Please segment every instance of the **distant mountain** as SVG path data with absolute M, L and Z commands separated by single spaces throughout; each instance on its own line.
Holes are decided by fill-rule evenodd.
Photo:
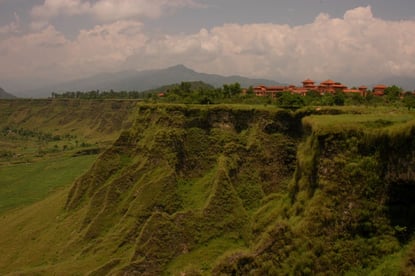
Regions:
M 7 92 L 2 88 L 0 86 L 0 99 L 11 99 L 16 98 L 15 96 Z
M 142 91 L 154 89 L 166 85 L 177 83 L 184 81 L 201 81 L 216 87 L 220 87 L 224 84 L 239 82 L 242 87 L 247 87 L 261 84 L 268 85 L 282 85 L 274 81 L 263 79 L 255 79 L 238 76 L 224 76 L 213 74 L 200 73 L 193 70 L 182 65 L 177 65 L 166 69 L 139 71 L 125 71 L 114 73 L 109 73 L 99 74 L 92 77 L 80 79 L 26 92 L 24 94 L 31 97 L 46 97 L 50 96 L 52 92 L 79 91 L 103 90 L 128 91 Z

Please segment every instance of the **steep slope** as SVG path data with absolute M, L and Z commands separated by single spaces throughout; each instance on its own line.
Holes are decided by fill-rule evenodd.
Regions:
M 3 252 L 2 262 L 3 271 L 13 271 L 13 267 L 33 267 L 25 273 L 44 271 L 55 273 L 62 271 L 89 271 L 101 275 L 111 271 L 154 275 L 170 269 L 173 274 L 180 272 L 181 267 L 171 262 L 180 256 L 192 257 L 206 247 L 210 253 L 209 260 L 203 269 L 207 271 L 212 268 L 215 259 L 230 248 L 246 247 L 252 238 L 250 213 L 261 205 L 261 198 L 278 191 L 285 191 L 295 165 L 295 147 L 299 121 L 286 111 L 222 108 L 190 108 L 178 106 L 142 106 L 138 111 L 135 124 L 129 131 L 123 133 L 113 146 L 104 152 L 89 171 L 75 182 L 69 193 L 64 209 L 55 216 L 60 218 L 59 223 L 52 219 L 41 232 L 51 233 L 51 237 L 43 237 L 30 241 L 33 248 L 44 247 L 38 241 L 44 243 L 47 239 L 52 240 L 59 252 L 53 251 L 47 252 L 42 256 L 28 257 L 24 252 L 10 262 L 10 253 Z M 1 244 L 4 251 L 11 248 L 7 240 Z M 66 235 L 62 241 L 61 235 Z
M 75 181 L 71 187 L 29 208 L 5 215 L 0 219 L 5 226 L 0 231 L 0 273 L 37 274 L 145 275 L 219 275 L 344 274 L 348 272 L 365 275 L 373 271 L 378 274 L 410 273 L 413 261 L 414 206 L 411 200 L 414 194 L 415 123 L 413 114 L 393 111 L 384 120 L 385 113 L 369 114 L 368 110 L 321 109 L 292 112 L 271 107 L 152 105 L 136 105 L 133 124 L 121 134 L 114 144 L 101 154 L 89 171 Z
M 176 257 L 196 250 L 203 244 L 209 245 L 213 239 L 231 239 L 235 244 L 248 245 L 251 238 L 248 212 L 258 206 L 260 199 L 275 190 L 283 190 L 287 179 L 293 172 L 295 144 L 293 138 L 282 133 L 279 135 L 262 132 L 279 117 L 291 117 L 284 110 L 274 114 L 256 112 L 252 110 L 235 110 L 224 108 L 200 110 L 174 107 L 162 110 L 152 107 L 143 107 L 134 128 L 128 133 L 123 134 L 112 149 L 104 154 L 100 160 L 104 164 L 98 164 L 74 185 L 69 195 L 66 208 L 70 210 L 83 206 L 82 202 L 93 202 L 89 207 L 85 219 L 84 236 L 80 242 L 84 242 L 96 238 L 108 239 L 107 231 L 115 233 L 123 238 L 116 247 L 132 247 L 133 253 L 128 262 L 123 265 L 122 272 L 130 274 L 157 274 L 166 270 L 169 263 Z M 254 160 L 260 156 L 271 166 L 280 169 L 275 172 L 268 167 L 258 167 Z M 283 122 L 280 122 L 281 132 L 290 130 L 284 128 Z M 249 181 L 250 185 L 237 185 Z M 248 130 L 250 124 L 258 125 Z M 274 143 L 270 148 L 264 145 Z M 122 159 L 126 163 L 121 167 Z M 252 166 L 257 169 L 252 173 Z
M 118 136 L 122 128 L 128 127 L 131 123 L 130 118 L 133 114 L 133 112 L 136 102 L 119 100 L 111 101 L 100 101 L 64 100 L 39 99 L 37 100 L 22 100 L 0 101 L 0 116 L 2 119 L 0 123 L 0 128 L 10 127 L 31 130 L 40 130 L 44 132 L 48 131 L 54 134 L 72 134 L 87 138 L 89 142 L 103 141 L 107 140 L 113 142 Z
M 414 205 L 410 199 L 415 195 L 414 159 L 415 145 L 415 120 L 403 117 L 397 126 L 393 125 L 394 115 L 389 116 L 390 121 L 365 118 L 359 123 L 359 117 L 347 115 L 347 121 L 354 123 L 336 125 L 325 122 L 333 121 L 332 116 L 312 117 L 304 119 L 305 127 L 311 130 L 306 141 L 299 146 L 297 168 L 289 189 L 288 201 L 281 210 L 274 209 L 274 219 L 271 225 L 259 239 L 249 253 L 237 252 L 224 259 L 214 270 L 217 274 L 243 275 L 253 273 L 278 275 L 287 273 L 342 275 L 349 271 L 353 274 L 368 275 L 373 271 L 375 275 L 391 275 L 404 274 L 414 266 L 408 262 L 409 268 L 402 268 L 402 259 L 396 256 L 404 253 L 401 248 L 411 242 L 414 231 Z M 269 211 L 265 210 L 258 213 L 257 221 L 263 221 Z M 336 123 L 340 123 L 343 115 L 337 115 Z

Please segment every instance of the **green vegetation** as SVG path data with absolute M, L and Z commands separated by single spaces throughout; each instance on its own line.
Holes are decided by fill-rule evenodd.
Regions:
M 329 93 L 321 94 L 317 91 L 310 90 L 304 95 L 294 94 L 288 91 L 276 93 L 275 98 L 270 96 L 260 97 L 256 96 L 252 86 L 243 89 L 239 83 L 226 84 L 221 87 L 214 87 L 200 81 L 194 81 L 163 86 L 155 89 L 140 92 L 134 91 L 123 91 L 117 92 L 112 90 L 108 91 L 66 92 L 60 94 L 53 92 L 51 98 L 62 99 L 131 99 L 155 103 L 173 103 L 196 104 L 260 104 L 267 105 L 271 104 L 282 108 L 297 109 L 306 106 L 361 106 L 370 107 L 387 106 L 397 108 L 406 106 L 409 110 L 415 107 L 415 95 L 411 92 L 404 92 L 403 89 L 395 85 L 386 88 L 384 96 L 376 96 L 369 90 L 364 96 L 359 93 L 345 93 L 338 91 L 333 94 Z
M 55 100 L 44 102 L 18 102 L 4 103 L 1 143 L 11 145 L 9 154 L 4 154 L 0 175 L 6 183 L 1 185 L 22 198 L 6 208 L 21 207 L 14 210 L 3 210 L 0 221 L 4 227 L 0 228 L 0 274 L 72 274 L 203 275 L 410 275 L 414 272 L 415 246 L 413 241 L 415 208 L 412 198 L 415 193 L 415 117 L 413 112 L 395 102 L 393 107 L 335 106 L 301 108 L 295 111 L 278 108 L 274 105 L 220 104 L 205 104 L 139 103 L 131 101 Z M 55 143 L 72 143 L 72 148 L 32 157 L 19 145 L 23 140 L 31 148 L 37 143 L 44 143 L 46 148 Z M 221 88 L 232 99 L 240 88 L 235 85 Z M 33 162 L 21 165 L 16 155 L 21 151 Z M 281 103 L 300 106 L 298 99 L 292 102 L 287 93 Z M 347 103 L 348 99 L 339 94 L 334 104 Z M 180 84 L 175 89 L 192 91 L 188 84 Z M 65 113 L 63 106 L 74 106 L 70 116 Z M 9 196 L 0 187 L 0 201 Z M 95 156 L 95 147 L 102 152 Z
M 30 204 L 40 200 L 56 190 L 69 185 L 79 176 L 88 170 L 90 166 L 96 159 L 97 155 L 91 155 L 74 158 L 63 157 L 43 160 L 35 163 L 26 163 L 14 165 L 0 166 L 0 214 L 10 209 Z

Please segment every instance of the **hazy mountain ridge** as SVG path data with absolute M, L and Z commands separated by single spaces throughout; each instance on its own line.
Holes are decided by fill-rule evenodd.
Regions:
M 177 65 L 168 68 L 156 70 L 134 71 L 125 71 L 114 73 L 103 73 L 90 77 L 62 83 L 24 92 L 24 96 L 33 97 L 46 97 L 50 96 L 52 92 L 79 91 L 101 90 L 130 91 L 142 91 L 154 89 L 163 86 L 186 81 L 201 81 L 219 88 L 224 84 L 239 82 L 242 87 L 247 87 L 261 84 L 268 85 L 278 85 L 282 84 L 271 80 L 250 78 L 239 76 L 224 76 L 213 74 L 199 73 L 183 65 Z
M 113 73 L 100 73 L 93 76 L 69 81 L 52 84 L 37 88 L 27 90 L 13 91 L 17 95 L 22 97 L 37 98 L 49 97 L 53 91 L 60 93 L 68 91 L 89 91 L 94 90 L 107 91 L 111 90 L 118 91 L 145 91 L 157 89 L 163 86 L 179 83 L 183 81 L 201 81 L 216 87 L 220 87 L 224 84 L 228 84 L 238 82 L 242 87 L 246 87 L 258 85 L 274 86 L 287 84 L 284 82 L 279 82 L 267 79 L 257 78 L 250 78 L 236 75 L 226 76 L 215 74 L 201 73 L 182 65 L 176 65 L 164 69 L 148 70 L 139 71 L 131 70 L 126 70 Z M 415 79 L 411 77 L 393 76 L 382 79 L 375 83 L 365 83 L 369 88 L 381 83 L 388 85 L 396 85 L 401 87 L 406 91 L 413 91 L 415 88 Z M 302 81 L 297 79 L 296 84 Z
M 12 99 L 17 97 L 7 92 L 2 88 L 0 86 L 0 99 Z

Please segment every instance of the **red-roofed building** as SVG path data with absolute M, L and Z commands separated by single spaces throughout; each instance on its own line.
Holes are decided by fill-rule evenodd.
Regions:
M 277 93 L 279 93 L 285 91 L 286 87 L 282 86 L 271 86 L 269 87 L 262 85 L 252 88 L 256 96 L 268 96 L 275 97 Z
M 294 94 L 306 95 L 310 91 L 314 90 L 322 94 L 330 93 L 331 94 L 338 92 L 349 93 L 354 93 L 359 94 L 364 97 L 367 93 L 368 88 L 365 86 L 361 86 L 356 89 L 350 89 L 345 85 L 339 82 L 336 82 L 330 79 L 322 82 L 317 86 L 314 81 L 308 78 L 302 82 L 303 86 L 302 87 L 298 87 L 294 85 L 284 86 L 269 86 L 269 87 L 262 85 L 254 87 L 254 92 L 256 96 L 265 96 L 276 97 L 277 93 L 286 92 L 290 92 Z M 378 85 L 373 88 L 374 93 L 373 94 L 377 96 L 382 96 L 387 86 L 383 85 Z
M 385 94 L 385 90 L 387 87 L 386 85 L 380 84 L 375 86 L 374 85 L 373 91 L 373 95 L 379 96 L 383 96 Z

